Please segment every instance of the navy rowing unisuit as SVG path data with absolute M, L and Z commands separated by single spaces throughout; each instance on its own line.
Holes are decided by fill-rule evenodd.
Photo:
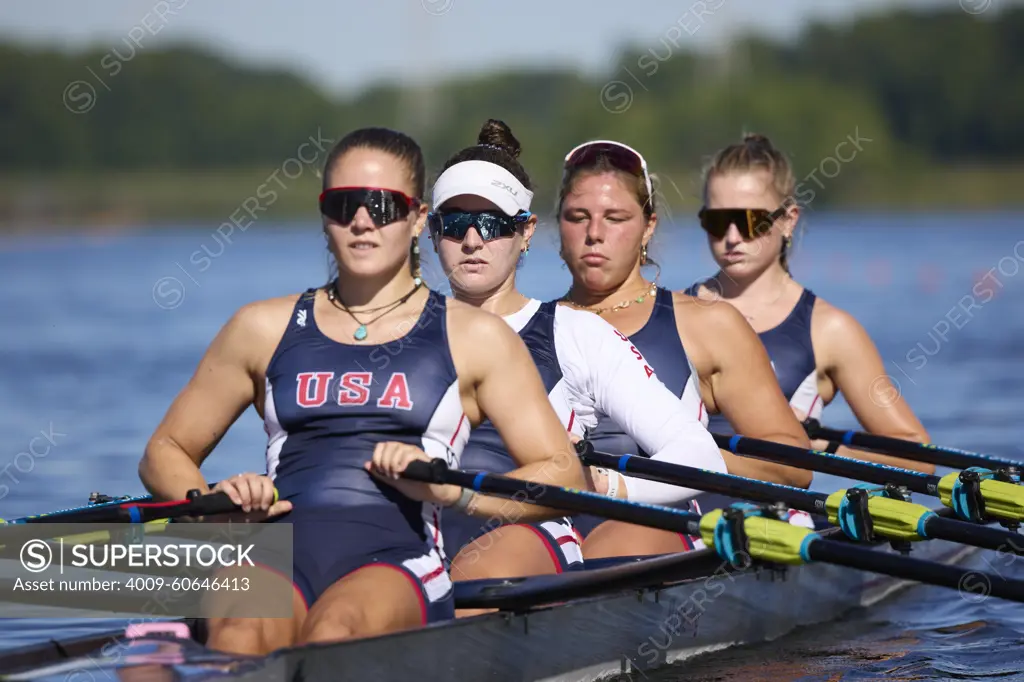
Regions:
M 453 618 L 452 584 L 442 562 L 439 507 L 410 500 L 393 487 L 375 480 L 364 468 L 379 442 L 397 441 L 420 447 L 429 455 L 443 458 L 455 467 L 468 433 L 446 331 L 446 303 L 444 297 L 432 291 L 416 325 L 402 338 L 379 345 L 351 345 L 330 339 L 319 330 L 314 314 L 315 288 L 299 296 L 286 330 L 266 372 L 265 428 L 268 434 L 267 469 L 282 499 L 292 501 L 293 511 L 278 520 L 294 524 L 294 582 L 309 607 L 335 581 L 368 565 L 387 566 L 404 573 L 422 596 L 423 622 Z

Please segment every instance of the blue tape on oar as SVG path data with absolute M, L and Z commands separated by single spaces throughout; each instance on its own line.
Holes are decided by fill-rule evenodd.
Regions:
M 737 453 L 737 446 L 742 437 L 739 435 L 735 435 L 730 438 L 729 444 L 729 448 L 733 453 Z
M 628 462 L 628 460 L 634 455 L 626 454 L 620 457 L 618 461 L 617 467 L 619 472 L 625 472 Z
M 856 433 L 855 431 L 849 430 L 843 434 L 841 441 L 843 445 L 850 446 Z
M 472 486 L 475 492 L 480 492 L 482 482 L 483 482 L 486 475 L 484 472 L 479 472 L 474 478 Z
M 142 519 L 140 508 L 136 506 L 132 506 L 128 508 L 129 515 L 129 519 L 131 523 L 140 523 Z
M 926 531 L 927 522 L 933 517 L 937 517 L 937 513 L 931 511 L 929 513 L 923 514 L 919 520 L 917 532 L 921 537 L 928 538 L 929 536 Z
M 815 534 L 811 533 L 806 536 L 801 543 L 800 552 L 801 559 L 808 564 L 812 561 L 809 552 L 810 545 L 821 538 Z

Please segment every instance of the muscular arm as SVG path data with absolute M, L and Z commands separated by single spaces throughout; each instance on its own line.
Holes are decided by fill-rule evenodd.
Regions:
M 592 400 L 595 407 L 614 421 L 655 460 L 721 472 L 726 472 L 726 465 L 711 435 L 698 420 L 696 414 L 685 414 L 681 401 L 652 373 L 642 355 L 624 335 L 598 316 L 584 312 L 562 309 L 560 313 L 566 330 L 558 326 L 556 339 L 565 339 L 559 350 L 559 358 L 571 389 L 582 393 L 581 402 Z M 653 504 L 675 504 L 697 495 L 701 491 L 629 476 L 622 476 L 626 499 Z
M 815 347 L 819 349 L 825 373 L 845 398 L 856 418 L 866 431 L 874 434 L 920 442 L 929 442 L 929 435 L 886 374 L 882 360 L 874 344 L 862 326 L 849 314 L 825 303 L 820 311 L 818 323 L 811 331 L 816 334 Z M 933 465 L 841 446 L 836 454 L 911 469 L 931 474 L 936 470 Z
M 463 404 L 471 421 L 478 422 L 486 417 L 494 424 L 512 457 L 519 467 L 505 475 L 549 485 L 585 489 L 586 484 L 581 466 L 565 430 L 551 406 L 535 364 L 520 337 L 500 318 L 476 309 L 453 305 L 450 314 L 449 337 L 463 390 Z M 511 522 L 541 520 L 562 515 L 566 512 L 491 496 L 475 495 L 467 511 L 476 516 L 497 516 Z
M 254 373 L 262 338 L 265 334 L 260 318 L 266 316 L 266 304 L 252 304 L 239 310 L 220 331 L 207 350 L 192 378 L 176 398 L 149 441 L 139 467 L 139 475 L 145 487 L 158 499 L 182 499 L 190 489 L 209 490 L 199 467 L 229 428 L 255 399 Z
M 714 403 L 740 435 L 805 448 L 810 448 L 810 441 L 782 393 L 763 344 L 741 314 L 728 304 L 696 306 L 686 302 L 687 297 L 677 296 L 677 312 L 681 327 L 685 325 L 689 336 L 698 340 L 710 377 Z M 721 451 L 729 472 L 736 475 L 804 488 L 810 485 L 813 475 L 809 471 Z M 700 374 L 705 374 L 705 369 L 697 368 Z

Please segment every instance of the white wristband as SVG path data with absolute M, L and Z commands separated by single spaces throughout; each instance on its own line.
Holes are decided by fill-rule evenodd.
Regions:
M 605 474 L 607 481 L 607 490 L 605 494 L 608 497 L 616 499 L 619 488 L 620 477 L 616 472 L 603 468 L 598 468 L 597 470 Z
M 466 511 L 472 498 L 475 493 L 474 491 L 468 488 L 463 488 L 459 499 L 450 507 L 462 511 Z

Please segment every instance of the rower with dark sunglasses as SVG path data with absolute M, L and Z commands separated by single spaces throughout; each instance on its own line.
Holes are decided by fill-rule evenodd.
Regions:
M 567 431 L 579 437 L 604 417 L 613 421 L 658 459 L 721 472 L 725 464 L 714 442 L 694 412 L 688 412 L 658 378 L 644 358 L 623 336 L 599 317 L 554 301 L 544 302 L 524 296 L 516 288 L 516 272 L 534 234 L 536 219 L 530 211 L 533 194 L 529 177 L 517 158 L 521 147 L 503 122 L 490 120 L 482 128 L 477 144 L 452 156 L 433 188 L 433 211 L 428 218 L 429 231 L 456 298 L 501 316 L 524 340 L 539 371 L 552 404 Z M 456 580 L 550 574 L 583 567 L 579 540 L 568 518 L 540 523 L 507 524 L 496 518 L 485 523 L 452 510 L 443 514 L 442 523 L 446 554 L 452 558 L 451 576 Z M 695 495 L 697 491 L 630 477 L 622 484 L 618 475 L 589 469 L 594 491 L 611 496 L 649 503 L 679 503 Z M 460 461 L 465 469 L 501 473 L 513 467 L 505 441 L 489 422 L 473 429 Z M 467 610 L 457 615 L 472 615 L 480 611 Z
M 650 264 L 649 246 L 658 222 L 652 181 L 645 159 L 634 149 L 619 142 L 599 140 L 582 144 L 565 155 L 558 207 L 562 257 L 572 274 L 572 286 L 563 298 L 578 308 L 598 314 L 620 331 L 646 359 L 685 411 L 707 424 L 707 414 L 721 411 L 734 420 L 742 434 L 805 448 L 811 445 L 775 380 L 766 352 L 740 314 L 727 305 L 707 305 L 687 295 L 670 291 L 643 276 L 642 268 Z M 699 538 L 579 515 L 572 521 L 586 536 L 583 546 L 585 561 L 607 557 L 673 553 L 700 547 Z M 722 452 L 729 473 L 806 488 L 811 480 L 811 472 Z M 587 435 L 597 450 L 617 454 L 650 455 L 646 447 L 612 421 L 604 418 Z M 789 519 L 791 523 L 811 525 L 811 518 L 797 511 Z
M 725 300 L 743 314 L 759 336 L 768 353 L 784 394 L 799 419 L 820 418 L 823 408 L 842 392 L 859 422 L 870 433 L 928 443 L 927 432 L 887 377 L 880 355 L 863 327 L 850 315 L 825 301 L 793 279 L 788 266 L 789 250 L 801 211 L 794 199 L 795 177 L 787 158 L 764 136 L 752 134 L 718 152 L 705 172 L 704 205 L 698 215 L 719 272 L 687 292 L 707 300 Z M 840 447 L 839 454 L 934 473 L 932 465 Z M 708 428 L 717 433 L 733 434 L 732 424 L 721 415 L 712 415 Z M 816 442 L 815 447 L 826 448 L 826 442 Z
M 292 576 L 283 576 L 259 567 L 250 569 L 253 592 L 219 593 L 218 599 L 252 601 L 253 594 L 290 596 L 292 618 L 209 618 L 209 647 L 234 653 L 261 654 L 284 646 L 375 636 L 453 617 L 453 587 L 443 559 L 439 517 L 444 506 L 491 518 L 536 521 L 559 516 L 554 510 L 445 485 L 428 485 L 399 477 L 411 461 L 439 458 L 456 467 L 472 426 L 488 419 L 508 446 L 510 474 L 529 481 L 582 489 L 586 484 L 582 468 L 522 340 L 498 318 L 426 288 L 419 273 L 417 242 L 426 218 L 424 161 L 420 148 L 410 137 L 390 129 L 370 128 L 347 134 L 330 152 L 323 171 L 322 228 L 338 274 L 326 285 L 300 293 L 251 303 L 237 312 L 213 341 L 194 376 L 175 401 L 149 443 L 139 472 L 146 486 L 159 499 L 182 499 L 190 489 L 208 490 L 200 466 L 230 426 L 252 404 L 262 417 L 267 435 L 266 474 L 244 473 L 215 485 L 246 511 L 259 511 L 292 526 Z M 217 610 L 237 614 L 233 601 Z

